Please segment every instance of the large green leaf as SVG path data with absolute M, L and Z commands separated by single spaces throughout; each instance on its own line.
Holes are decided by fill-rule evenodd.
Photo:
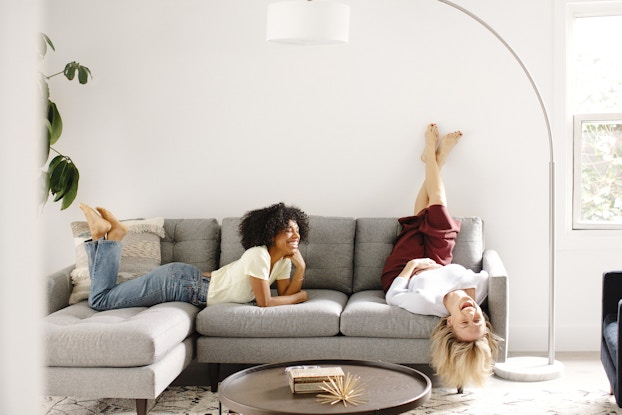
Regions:
M 78 75 L 79 83 L 82 84 L 86 84 L 88 81 L 89 76 L 92 77 L 91 73 L 89 68 L 84 66 L 80 65 L 78 69 Z
M 59 163 L 63 162 L 66 158 L 66 156 L 62 155 L 58 155 L 54 157 L 50 163 L 49 166 L 48 170 L 50 171 L 54 169 Z
M 43 130 L 41 133 L 41 138 L 43 142 L 42 148 L 42 152 L 41 154 L 42 158 L 40 161 L 40 165 L 44 165 L 49 158 L 50 152 L 50 144 L 49 140 L 51 133 L 51 124 L 47 119 L 43 119 Z
M 67 163 L 63 163 L 61 168 L 59 168 L 58 185 L 57 191 L 54 195 L 54 202 L 58 202 L 60 200 L 65 196 L 69 189 L 71 184 L 73 172 L 71 168 L 71 164 Z
M 76 198 L 78 190 L 79 172 L 74 163 L 71 164 L 72 170 L 71 180 L 67 184 L 67 189 L 65 194 L 62 199 L 61 210 L 63 210 L 70 206 Z
M 68 80 L 72 80 L 74 79 L 76 70 L 77 70 L 79 65 L 74 61 L 74 62 L 67 63 L 65 67 L 63 72 L 65 76 Z
M 49 192 L 54 198 L 54 202 L 62 201 L 61 210 L 66 209 L 75 199 L 77 195 L 79 178 L 79 171 L 73 162 L 67 157 L 62 155 L 58 155 L 50 162 L 47 174 L 47 179 L 49 187 Z
M 78 80 L 80 84 L 85 84 L 88 82 L 88 78 L 92 77 L 91 72 L 89 68 L 81 65 L 75 61 L 67 64 L 66 65 L 63 72 L 65 76 L 68 80 L 73 80 L 77 70 L 78 74 Z
M 45 57 L 47 50 L 48 45 L 49 45 L 51 49 L 55 51 L 55 47 L 50 39 L 46 34 L 42 33 L 41 34 L 40 53 L 41 57 Z
M 67 164 L 66 157 L 59 155 L 54 158 L 50 163 L 48 170 L 48 178 L 50 187 L 50 191 L 52 195 L 56 195 L 63 190 L 63 181 L 66 180 L 65 172 Z
M 49 145 L 53 145 L 57 142 L 60 137 L 63 128 L 62 119 L 55 103 L 49 100 L 48 99 L 48 104 L 47 119 L 49 123 L 48 132 L 49 136 Z

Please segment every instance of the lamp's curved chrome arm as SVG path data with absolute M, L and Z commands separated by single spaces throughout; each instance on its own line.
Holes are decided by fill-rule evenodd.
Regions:
M 468 10 L 448 0 L 436 0 L 460 11 L 473 19 L 483 26 L 499 40 L 511 54 L 519 64 L 530 83 L 538 99 L 544 118 L 548 134 L 549 152 L 549 311 L 548 352 L 549 364 L 554 364 L 555 346 L 555 277 L 555 169 L 554 148 L 552 131 L 547 109 L 536 83 L 523 61 L 502 36 L 487 23 L 482 19 Z
M 501 35 L 482 19 L 468 10 L 448 0 L 436 0 L 456 9 L 467 15 L 478 22 L 494 35 L 505 47 L 512 55 L 521 67 L 529 81 L 537 97 L 542 110 L 546 125 L 549 141 L 549 145 L 550 161 L 554 161 L 554 155 L 552 131 L 547 109 L 538 87 L 533 77 L 520 57 Z

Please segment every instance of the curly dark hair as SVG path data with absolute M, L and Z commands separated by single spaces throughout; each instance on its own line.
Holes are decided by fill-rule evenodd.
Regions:
M 243 216 L 239 227 L 242 244 L 245 250 L 255 246 L 260 246 L 264 245 L 270 248 L 274 243 L 274 239 L 278 233 L 288 227 L 290 219 L 296 222 L 299 228 L 299 232 L 301 243 L 307 239 L 309 230 L 308 215 L 298 208 L 293 206 L 287 206 L 283 203 L 278 203 L 267 207 L 250 211 Z

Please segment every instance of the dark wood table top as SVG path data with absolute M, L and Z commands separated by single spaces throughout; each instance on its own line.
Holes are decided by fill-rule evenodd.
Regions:
M 381 362 L 350 360 L 308 360 L 270 364 L 253 367 L 230 375 L 220 384 L 218 392 L 220 402 L 230 409 L 244 415 L 315 414 L 399 414 L 420 406 L 428 400 L 431 394 L 432 383 L 428 377 L 415 369 L 395 364 Z M 365 389 L 360 399 L 366 402 L 356 405 L 339 403 L 333 404 L 322 403 L 315 393 L 303 394 L 293 394 L 288 383 L 288 376 L 284 369 L 293 366 L 312 366 L 315 365 L 323 367 L 340 366 L 344 373 L 360 377 L 359 384 Z

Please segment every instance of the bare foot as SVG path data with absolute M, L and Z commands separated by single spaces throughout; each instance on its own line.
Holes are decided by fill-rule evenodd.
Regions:
M 441 167 L 445 162 L 447 157 L 453 148 L 460 140 L 463 134 L 459 131 L 456 131 L 445 135 L 441 140 L 436 153 L 437 162 Z
M 92 240 L 97 240 L 105 237 L 107 232 L 111 229 L 111 224 L 107 220 L 103 218 L 92 208 L 86 204 L 80 203 L 79 206 L 82 210 L 85 216 L 91 235 Z
M 101 214 L 102 217 L 110 223 L 111 227 L 108 233 L 108 240 L 121 241 L 127 233 L 127 226 L 118 220 L 111 212 L 106 209 L 102 207 L 96 207 L 97 211 Z
M 439 138 L 438 133 L 438 128 L 436 124 L 429 124 L 425 132 L 425 147 L 421 159 L 424 162 L 436 158 L 436 146 L 437 148 Z

